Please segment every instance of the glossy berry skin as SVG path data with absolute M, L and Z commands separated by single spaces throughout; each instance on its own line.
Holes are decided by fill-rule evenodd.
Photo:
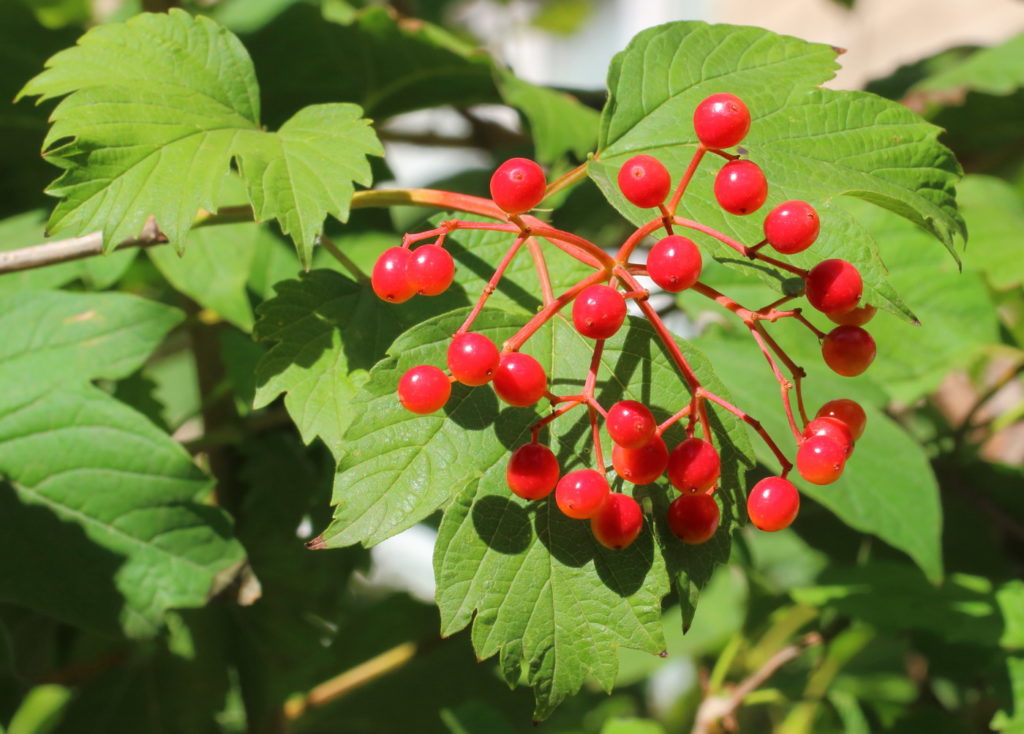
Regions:
M 863 285 L 859 271 L 849 262 L 839 259 L 830 259 L 821 262 L 809 271 L 805 281 L 807 299 L 814 308 L 825 313 L 841 314 L 856 307 L 862 295 Z
M 863 409 L 856 401 L 849 399 L 836 399 L 826 403 L 816 412 L 816 417 L 829 417 L 834 418 L 846 424 L 852 434 L 854 441 L 858 440 L 863 433 L 866 425 L 866 415 Z
M 559 479 L 560 470 L 557 459 L 554 454 L 548 447 L 535 443 L 527 443 L 515 450 L 509 460 L 506 471 L 507 484 L 513 493 L 526 500 L 536 500 L 544 498 L 554 490 Z
M 454 336 L 447 350 L 447 365 L 453 377 L 458 381 L 469 386 L 477 386 L 485 384 L 492 379 L 498 368 L 500 360 L 500 354 L 496 345 L 488 338 L 481 334 L 469 332 Z
M 618 475 L 625 480 L 637 485 L 649 484 L 657 480 L 664 472 L 668 462 L 669 454 L 666 444 L 660 436 L 655 436 L 649 443 L 639 449 L 628 449 L 617 444 L 613 446 L 612 459 L 613 467 Z
M 657 428 L 657 424 L 650 410 L 641 402 L 630 400 L 623 400 L 612 405 L 608 412 L 605 423 L 609 435 L 616 444 L 628 449 L 640 449 L 653 439 Z
M 712 494 L 701 493 L 699 494 L 684 494 L 676 498 L 669 506 L 667 520 L 670 530 L 685 543 L 694 545 L 703 543 L 713 537 L 720 523 L 720 510 Z
M 598 512 L 610 493 L 610 487 L 604 475 L 593 469 L 585 469 L 571 472 L 562 477 L 558 482 L 555 489 L 556 503 L 565 516 L 575 519 L 589 519 Z
M 800 505 L 799 493 L 795 485 L 781 477 L 768 477 L 755 484 L 747 497 L 747 509 L 751 522 L 762 531 L 773 532 L 779 531 L 789 526 L 797 516 Z
M 530 210 L 543 200 L 546 188 L 546 181 L 544 172 L 536 162 L 525 158 L 513 158 L 506 161 L 497 168 L 490 179 L 490 191 L 492 199 L 501 209 L 510 214 L 519 214 Z
M 627 312 L 625 300 L 621 293 L 611 286 L 600 284 L 595 284 L 586 288 L 577 295 L 573 303 L 572 316 L 574 325 L 578 332 L 584 336 L 595 339 L 605 339 L 614 335 L 623 324 Z
M 783 254 L 794 254 L 805 250 L 813 244 L 820 232 L 820 222 L 816 210 L 809 204 L 803 201 L 794 200 L 785 202 L 775 207 L 765 218 L 763 227 L 765 238 L 776 251 Z
M 725 164 L 717 174 L 714 184 L 714 194 L 717 201 L 722 208 L 735 215 L 745 215 L 753 213 L 763 205 L 767 197 L 767 181 L 760 167 L 749 160 L 733 160 Z
M 826 335 L 822 343 L 822 355 L 827 365 L 836 373 L 843 376 L 852 377 L 862 374 L 874 360 L 876 353 L 876 345 L 870 334 L 862 328 L 855 326 L 838 326 Z
M 698 281 L 702 270 L 702 257 L 696 244 L 688 238 L 678 235 L 670 235 L 658 241 L 651 250 L 647 259 L 648 274 L 657 285 L 669 292 L 679 292 L 691 287 Z
M 718 93 L 705 98 L 695 109 L 693 121 L 696 134 L 701 143 L 707 148 L 720 149 L 734 146 L 741 142 L 749 130 L 751 122 L 750 114 L 744 102 L 734 95 L 726 93 Z
M 430 365 L 422 365 L 409 369 L 400 379 L 397 390 L 399 400 L 406 409 L 416 414 L 428 414 L 436 411 L 443 407 L 450 396 L 451 386 L 449 379 L 441 369 Z
M 804 440 L 798 448 L 796 458 L 796 467 L 802 478 L 816 485 L 824 485 L 832 483 L 841 475 L 845 465 L 847 454 L 843 445 L 827 436 L 813 436 Z
M 639 534 L 643 525 L 643 516 L 640 506 L 631 496 L 618 493 L 610 493 L 597 513 L 590 518 L 591 531 L 596 539 L 604 546 L 613 550 L 620 550 L 632 544 Z
M 844 450 L 844 456 L 849 457 L 854 447 L 854 439 L 850 428 L 843 422 L 837 419 L 828 417 L 818 417 L 808 423 L 803 432 L 803 437 L 823 436 L 839 444 Z
M 667 469 L 668 477 L 673 486 L 682 492 L 705 493 L 715 485 L 720 473 L 720 458 L 718 453 L 710 443 L 700 438 L 692 437 L 677 445 L 670 454 Z
M 401 303 L 410 299 L 416 293 L 416 289 L 409 280 L 407 274 L 407 267 L 412 257 L 410 250 L 398 246 L 386 249 L 379 257 L 374 265 L 371 275 L 371 285 L 376 295 L 383 300 L 395 303 Z
M 635 206 L 642 208 L 656 207 L 664 202 L 668 195 L 671 185 L 671 177 L 664 165 L 653 156 L 642 154 L 633 157 L 625 162 L 618 173 L 618 185 L 624 196 Z
M 832 322 L 840 325 L 859 326 L 863 326 L 873 318 L 877 311 L 876 307 L 869 305 L 865 305 L 856 307 L 843 313 L 826 313 L 826 315 Z
M 512 352 L 502 356 L 493 378 L 494 389 L 501 399 L 512 406 L 523 407 L 533 405 L 544 395 L 547 388 L 547 378 L 543 368 L 538 361 L 529 355 L 517 352 Z
M 455 272 L 455 264 L 449 252 L 440 246 L 429 244 L 420 246 L 411 252 L 411 257 L 406 268 L 406 275 L 410 286 L 420 295 L 432 296 L 441 294 L 449 287 L 453 280 Z

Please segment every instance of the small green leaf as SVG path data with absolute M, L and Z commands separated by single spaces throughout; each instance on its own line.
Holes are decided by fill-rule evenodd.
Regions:
M 42 684 L 33 687 L 27 693 L 10 721 L 8 729 L 8 734 L 48 734 L 61 722 L 74 692 L 66 686 L 55 684 Z
M 1024 65 L 1020 62 L 1024 53 L 1024 32 L 998 45 L 978 50 L 957 65 L 925 78 L 912 87 L 908 95 L 923 95 L 927 98 L 933 98 L 937 92 L 955 93 L 961 103 L 969 90 L 992 95 L 1007 95 L 1019 90 L 1024 83 Z
M 549 165 L 567 153 L 571 153 L 578 159 L 584 159 L 593 149 L 596 142 L 599 118 L 598 112 L 584 105 L 566 93 L 532 84 L 521 79 L 508 72 L 497 72 L 498 87 L 506 103 L 518 109 L 528 122 L 535 149 L 536 160 Z
M 616 718 L 606 721 L 601 730 L 601 734 L 664 734 L 665 730 L 659 722 L 652 720 L 636 718 Z

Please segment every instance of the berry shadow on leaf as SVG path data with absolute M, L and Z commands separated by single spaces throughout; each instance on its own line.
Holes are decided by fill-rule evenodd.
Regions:
M 589 524 L 585 521 L 575 520 L 566 516 L 557 508 L 552 495 L 537 505 L 534 520 L 534 526 L 538 539 L 558 562 L 568 567 L 579 568 L 584 566 L 594 558 L 596 543 L 589 531 Z
M 494 274 L 494 264 L 485 260 L 478 255 L 465 248 L 456 237 L 450 237 L 447 241 L 445 246 L 450 252 L 460 268 L 464 268 L 471 271 L 486 284 Z M 509 277 L 503 277 L 496 289 L 501 293 L 529 312 L 534 312 L 543 305 L 536 295 L 525 289 Z M 480 294 L 467 294 L 467 300 L 474 301 Z M 521 252 L 517 256 L 529 257 Z
M 498 414 L 496 405 L 492 409 L 490 414 L 493 418 L 496 437 L 506 449 L 513 450 L 530 440 L 530 427 L 537 419 L 537 414 L 530 408 L 506 407 Z M 488 391 L 492 400 L 498 401 L 491 388 L 485 386 L 479 391 Z M 546 443 L 544 437 L 542 432 L 541 443 Z
M 492 549 L 501 553 L 514 555 L 523 552 L 529 545 L 532 535 L 529 515 L 526 509 L 510 499 L 496 495 L 486 495 L 473 503 L 471 514 L 474 527 L 481 540 Z
M 785 295 L 794 296 L 802 295 L 805 291 L 803 278 L 793 277 L 760 262 L 743 258 L 716 258 L 720 263 L 736 265 L 758 271 L 769 276 L 778 283 L 778 287 Z
M 469 430 L 484 430 L 496 422 L 500 427 L 501 422 L 498 418 L 498 408 L 497 399 L 492 389 L 488 386 L 473 388 L 457 383 L 453 383 L 451 395 L 444 408 L 447 418 L 462 428 Z
M 630 546 L 624 549 L 612 550 L 600 547 L 595 554 L 595 566 L 599 577 L 604 584 L 618 595 L 624 597 L 630 596 L 638 591 L 645 581 L 653 563 L 653 552 L 654 548 L 653 537 L 649 522 L 645 522 L 643 530 Z

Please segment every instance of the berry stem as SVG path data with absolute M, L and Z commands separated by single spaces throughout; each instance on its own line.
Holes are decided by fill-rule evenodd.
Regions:
M 677 210 L 680 202 L 696 170 L 708 149 L 703 144 L 698 143 L 697 148 L 678 186 L 673 195 L 667 208 L 673 215 Z
M 496 289 L 504 273 L 526 238 L 519 236 L 506 252 L 488 283 L 485 287 L 469 315 L 453 336 L 458 336 L 468 330 L 490 296 Z
M 507 220 L 507 214 L 489 199 L 465 194 L 431 189 L 385 189 L 381 190 L 363 190 L 354 192 L 350 205 L 352 209 L 360 208 L 385 207 L 401 205 L 424 206 L 475 214 L 501 220 Z
M 792 464 L 763 427 L 760 422 L 719 396 L 700 387 L 702 396 L 720 406 L 745 422 L 754 429 L 770 449 L 774 453 L 782 468 L 780 475 L 784 479 L 792 468 Z
M 790 372 L 797 399 L 799 412 L 804 424 L 809 422 L 804 403 L 802 391 L 802 379 L 807 376 L 805 370 L 794 362 L 788 354 L 767 331 L 762 324 L 758 322 L 755 326 L 765 341 Z M 795 316 L 799 314 L 798 310 L 791 312 L 786 312 Z
M 656 435 L 662 436 L 666 430 L 681 419 L 690 415 L 693 406 L 692 402 L 659 425 L 656 430 Z
M 603 474 L 606 470 L 600 438 L 600 428 L 597 416 L 597 412 L 592 405 L 588 405 L 588 413 L 591 429 L 595 455 L 595 461 L 597 469 Z
M 826 332 L 821 331 L 810 322 L 802 313 L 800 309 L 794 309 L 792 313 L 794 318 L 799 322 L 806 326 L 819 340 L 823 339 L 826 335 Z
M 366 285 L 370 284 L 370 277 L 338 247 L 333 242 L 329 237 L 321 234 L 320 243 L 328 253 L 332 255 L 350 274 L 358 283 Z
M 748 322 L 748 327 L 752 336 L 763 354 L 767 360 L 780 387 L 780 391 L 785 412 L 792 432 L 797 442 L 799 443 L 801 435 L 793 414 L 789 393 L 795 385 L 785 378 L 772 355 L 771 350 L 765 340 L 767 336 L 761 324 L 754 322 Z
M 557 179 L 548 184 L 544 194 L 545 199 L 552 195 L 573 185 L 583 179 L 587 177 L 587 163 L 583 163 L 564 174 Z
M 542 302 L 544 306 L 548 305 L 554 300 L 554 296 L 550 279 L 550 275 L 544 255 L 539 243 L 533 237 L 529 237 L 526 241 L 529 252 L 534 263 L 542 295 Z
M 552 301 L 531 318 L 519 331 L 504 343 L 502 352 L 516 352 L 536 331 L 562 308 L 573 300 L 579 292 L 590 286 L 608 280 L 608 273 L 603 270 L 599 270 L 584 278 Z

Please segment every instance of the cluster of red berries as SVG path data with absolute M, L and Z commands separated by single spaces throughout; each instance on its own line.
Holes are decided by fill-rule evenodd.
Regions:
M 799 492 L 785 477 L 791 465 L 758 422 L 700 386 L 685 357 L 672 343 L 668 348 L 693 394 L 691 404 L 659 425 L 648 405 L 624 399 L 605 410 L 593 396 L 602 344 L 622 327 L 632 298 L 667 345 L 672 341 L 656 313 L 645 303 L 648 295 L 632 275 L 645 273 L 662 288 L 675 293 L 691 288 L 730 306 L 746 323 L 782 382 L 767 345 L 780 352 L 757 321 L 796 316 L 821 339 L 824 359 L 833 370 L 848 377 L 862 373 L 874 358 L 875 343 L 863 328 L 876 309 L 860 305 L 863 287 L 857 268 L 845 261 L 831 258 L 806 271 L 759 253 L 764 244 L 785 255 L 804 251 L 814 243 L 821 228 L 817 212 L 805 201 L 787 201 L 774 208 L 764 220 L 764 240 L 749 248 L 699 224 L 673 214 L 697 164 L 708 151 L 728 159 L 713 183 L 716 200 L 728 213 L 750 215 L 765 203 L 768 191 L 765 175 L 755 163 L 723 151 L 740 143 L 752 123 L 745 103 L 731 94 L 715 94 L 703 101 L 694 112 L 694 127 L 699 143 L 693 162 L 667 207 L 672 181 L 667 169 L 653 156 L 637 155 L 622 165 L 617 179 L 621 192 L 634 206 L 659 209 L 660 215 L 636 231 L 613 259 L 591 243 L 527 216 L 549 191 L 543 170 L 533 161 L 515 157 L 496 169 L 490 181 L 491 200 L 480 205 L 500 208 L 506 221 L 496 225 L 452 220 L 429 232 L 406 236 L 403 246 L 386 249 L 373 269 L 371 284 L 378 297 L 398 304 L 416 294 L 437 295 L 451 285 L 456 267 L 443 245 L 446 234 L 457 229 L 490 229 L 518 235 L 469 317 L 452 338 L 447 351 L 447 372 L 433 365 L 414 366 L 400 378 L 397 393 L 404 408 L 422 415 L 441 409 L 450 397 L 452 381 L 475 387 L 492 383 L 497 396 L 512 406 L 530 407 L 546 396 L 556 408 L 532 427 L 532 441 L 512 452 L 505 478 L 514 495 L 536 501 L 554 493 L 556 506 L 568 517 L 589 520 L 595 538 L 608 548 L 625 548 L 642 530 L 643 512 L 632 496 L 611 490 L 602 456 L 598 416 L 613 443 L 612 466 L 619 478 L 636 485 L 651 484 L 664 475 L 680 493 L 668 506 L 668 528 L 685 543 L 696 544 L 710 540 L 720 524 L 720 511 L 714 496 L 722 464 L 711 438 L 704 401 L 717 403 L 754 426 L 784 464 L 782 474 L 759 481 L 750 492 L 746 509 L 755 527 L 773 532 L 789 526 L 799 510 Z M 500 348 L 486 336 L 468 329 L 520 245 L 530 237 L 544 238 L 597 270 L 555 299 L 550 293 L 543 310 Z M 700 282 L 703 260 L 695 241 L 673 232 L 673 225 L 694 228 L 719 239 L 747 255 L 803 276 L 809 303 L 839 325 L 827 334 L 819 331 L 795 310 L 780 313 L 773 304 L 755 312 L 744 308 Z M 799 432 L 784 389 L 784 401 L 798 445 L 796 466 L 803 479 L 816 484 L 827 484 L 839 477 L 865 425 L 864 411 L 852 400 L 835 400 L 823 406 L 812 421 L 804 414 L 805 428 Z M 594 357 L 584 392 L 560 397 L 549 392 L 547 374 L 536 359 L 518 350 L 537 328 L 570 303 L 573 327 L 583 336 L 594 341 Z M 542 427 L 579 404 L 590 410 L 596 466 L 563 474 L 553 451 L 538 441 Z M 631 263 L 628 257 L 643 238 L 664 227 L 666 234 L 652 246 L 645 264 Z M 663 437 L 668 427 L 688 415 L 687 437 L 670 451 Z M 436 241 L 412 249 L 413 243 L 433 237 Z M 704 438 L 694 435 L 699 424 Z

